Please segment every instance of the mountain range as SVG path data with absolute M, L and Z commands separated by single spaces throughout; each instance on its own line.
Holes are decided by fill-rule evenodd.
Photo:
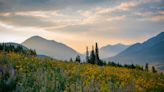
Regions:
M 111 61 L 118 62 L 122 64 L 142 64 L 142 65 L 146 63 L 153 64 L 160 69 L 163 69 L 164 71 L 164 32 L 161 32 L 161 33 L 154 37 L 153 37 L 142 43 L 136 43 L 130 46 L 131 45 L 118 44 L 112 45 L 108 45 L 101 48 L 100 49 L 100 58 L 105 60 L 106 61 Z M 70 47 L 62 43 L 57 42 L 53 40 L 48 40 L 39 36 L 34 36 L 26 40 L 22 43 L 24 49 L 35 49 L 39 57 L 50 57 L 61 60 L 70 60 L 68 59 L 72 58 L 74 59 L 78 54 L 83 59 L 85 59 L 85 55 L 83 55 L 79 53 Z M 7 44 L 17 46 L 21 44 L 13 43 L 5 43 Z
M 39 56 L 41 57 L 46 56 L 46 57 L 48 56 L 56 59 L 65 60 L 69 60 L 70 58 L 74 58 L 78 55 L 80 55 L 83 60 L 85 55 L 84 53 L 83 55 L 79 53 L 70 47 L 62 43 L 57 42 L 53 40 L 48 40 L 39 36 L 34 36 L 32 37 L 31 37 L 23 42 L 22 45 L 31 49 L 35 49 L 38 55 Z M 118 44 L 114 45 L 108 45 L 101 48 L 100 49 L 100 57 L 102 58 L 106 58 L 110 56 L 113 56 L 124 50 L 128 47 L 128 45 Z
M 152 64 L 163 64 L 164 62 L 164 32 L 161 33 L 157 35 L 158 36 L 153 37 L 142 43 L 137 43 L 129 47 L 117 55 L 112 57 L 107 58 L 107 59 L 105 60 L 118 62 L 122 64 L 127 64 L 131 63 L 136 64 L 145 64 L 146 62 Z
M 53 40 L 48 40 L 39 36 L 34 36 L 24 41 L 22 44 L 23 45 L 29 48 L 37 50 L 36 51 L 38 55 L 39 53 L 39 56 L 43 56 L 43 55 L 51 57 L 56 59 L 63 60 L 69 60 L 70 58 L 74 58 L 78 55 L 82 56 L 82 55 L 68 46 L 62 43 L 57 42 Z
M 119 44 L 121 43 L 113 45 L 108 45 L 100 48 L 100 52 L 99 55 L 100 53 L 100 58 L 103 58 L 101 59 L 114 56 L 125 50 L 125 49 L 129 47 L 129 45 Z
M 106 58 L 103 60 L 118 62 L 122 64 L 129 64 L 133 63 L 134 64 L 145 64 L 146 62 L 155 64 L 159 64 L 164 62 L 164 52 L 162 51 L 164 48 L 164 32 L 163 32 L 158 35 L 154 37 L 153 37 L 146 41 L 142 43 L 137 43 L 130 46 L 131 45 L 118 44 L 112 45 L 108 45 L 101 48 L 100 49 L 100 58 Z M 41 56 L 45 55 L 56 59 L 65 60 L 69 60 L 70 58 L 74 58 L 78 55 L 80 55 L 84 60 L 84 56 L 86 56 L 79 53 L 70 47 L 62 43 L 57 42 L 53 40 L 48 40 L 44 38 L 38 36 L 34 36 L 24 41 L 22 44 L 23 45 L 26 47 L 33 49 L 35 49 L 37 53 Z

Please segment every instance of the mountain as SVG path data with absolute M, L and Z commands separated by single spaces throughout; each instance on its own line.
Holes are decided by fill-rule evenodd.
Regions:
M 121 43 L 113 45 L 108 45 L 101 48 L 100 49 L 100 56 L 101 58 L 105 58 L 114 56 L 118 54 L 124 50 L 129 47 L 129 45 L 119 44 Z
M 151 64 L 164 64 L 164 32 L 161 33 L 157 35 L 158 36 L 153 37 L 146 41 L 142 43 L 137 43 L 131 46 L 117 55 L 113 57 L 107 58 L 107 60 L 119 62 L 123 64 L 128 63 L 141 64 L 145 64 L 147 62 Z M 164 67 L 163 65 L 162 67 Z
M 52 40 L 48 40 L 44 38 L 38 36 L 34 36 L 30 38 L 23 42 L 22 45 L 23 45 L 29 48 L 34 49 L 36 50 L 37 54 L 42 55 L 48 56 L 56 59 L 63 60 L 69 60 L 70 58 L 74 58 L 78 55 L 80 55 L 80 54 L 71 48 L 66 45 Z

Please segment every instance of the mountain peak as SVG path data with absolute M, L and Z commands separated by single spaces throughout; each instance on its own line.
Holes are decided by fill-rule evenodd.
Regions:
M 72 56 L 72 58 L 75 57 L 76 57 L 76 55 L 80 54 L 70 47 L 62 43 L 57 42 L 53 40 L 48 40 L 39 36 L 32 36 L 32 37 L 24 41 L 22 44 L 27 47 L 33 49 L 35 49 L 38 54 L 40 55 L 44 55 L 49 56 L 56 59 L 65 60 L 69 60 Z
M 37 35 L 35 36 L 33 36 L 24 41 L 23 43 L 26 42 L 32 42 L 30 41 L 34 42 L 38 42 L 45 41 L 43 42 L 47 41 L 48 41 L 48 40 L 44 38 Z
M 124 45 L 121 43 L 116 43 L 118 44 L 114 44 L 117 45 Z
M 129 47 L 128 45 L 123 45 L 125 44 L 117 43 L 119 44 L 110 45 L 110 44 L 105 46 L 101 48 L 100 49 L 100 56 L 101 58 L 105 58 L 113 56 L 119 53 Z
M 116 44 L 112 45 L 114 46 L 126 46 L 124 44 L 118 43 Z
M 31 37 L 28 39 L 46 39 L 42 37 L 41 37 L 37 35 Z
M 113 46 L 111 47 L 115 46 L 113 47 L 118 46 L 127 46 L 121 43 L 116 43 L 118 44 L 112 44 L 114 45 L 109 44 L 105 46 L 104 46 L 101 48 L 110 47 Z

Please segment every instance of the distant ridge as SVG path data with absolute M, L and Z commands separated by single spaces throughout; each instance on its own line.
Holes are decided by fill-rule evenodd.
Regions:
M 164 64 L 164 32 L 161 32 L 161 33 L 154 37 L 153 37 L 142 43 L 137 43 L 131 46 L 117 55 L 116 56 L 107 58 L 106 60 L 119 62 L 123 64 L 127 63 L 128 65 L 128 63 L 141 64 L 145 64 L 147 62 L 151 64 Z M 162 67 L 164 67 L 163 65 Z
M 69 60 L 70 58 L 74 58 L 78 55 L 82 55 L 80 54 L 71 48 L 66 45 L 62 43 L 57 42 L 53 40 L 48 40 L 39 36 L 34 36 L 30 38 L 23 42 L 22 45 L 23 45 L 29 48 L 35 49 L 38 54 L 48 56 L 56 59 L 65 60 Z
M 100 49 L 100 56 L 102 59 L 105 58 L 114 56 L 118 54 L 124 50 L 129 47 L 129 45 L 125 45 L 120 43 L 113 45 L 108 45 L 101 48 Z

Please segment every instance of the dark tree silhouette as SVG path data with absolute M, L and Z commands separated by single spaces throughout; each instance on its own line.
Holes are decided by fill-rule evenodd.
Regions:
M 158 72 L 157 71 L 153 65 L 152 67 L 152 72 L 154 73 Z
M 147 62 L 145 66 L 145 71 L 149 72 L 147 71 L 149 71 L 149 66 Z
M 87 55 L 89 55 L 88 48 L 87 46 L 86 48 L 86 62 L 91 64 L 104 65 L 105 65 L 105 61 L 104 63 L 101 59 L 100 61 L 99 54 L 99 50 L 97 42 L 96 41 L 95 48 L 95 50 L 93 45 L 92 48 L 92 49 L 90 53 L 90 56 Z
M 90 63 L 89 56 L 88 46 L 87 48 L 86 46 L 86 62 L 89 63 Z
M 80 63 L 81 61 L 80 56 L 78 54 L 75 60 L 76 62 Z
M 92 46 L 92 49 L 90 55 L 90 62 L 91 64 L 95 64 L 95 55 L 94 50 L 94 46 Z
M 69 61 L 72 62 L 73 62 L 73 59 L 71 57 Z
M 97 42 L 96 41 L 95 52 L 95 63 L 98 64 L 99 64 L 100 59 L 99 58 L 99 51 Z

